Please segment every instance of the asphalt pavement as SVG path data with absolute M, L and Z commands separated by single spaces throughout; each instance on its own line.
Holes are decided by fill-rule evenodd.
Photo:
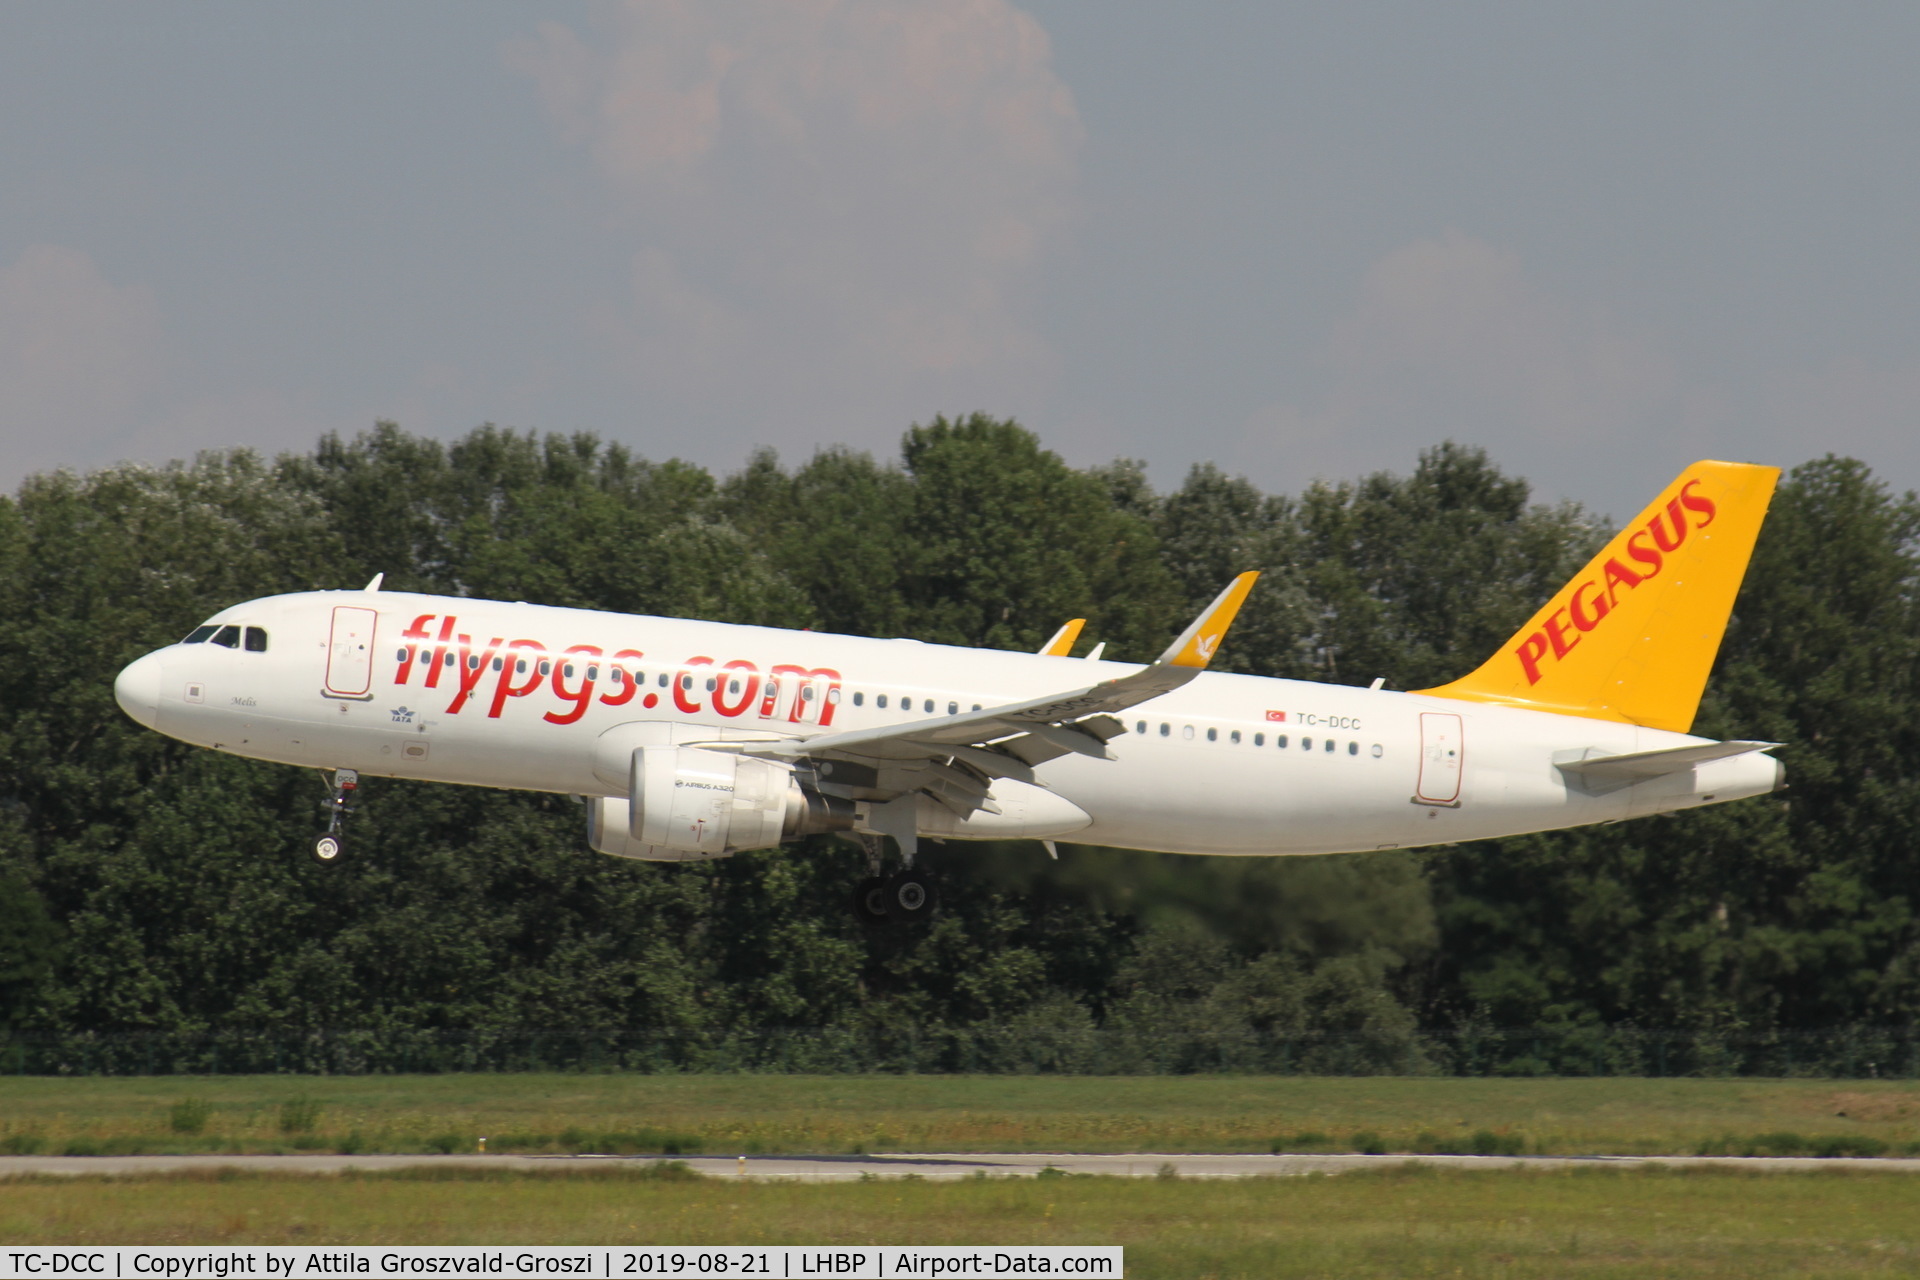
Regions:
M 928 1154 L 841 1156 L 566 1156 L 495 1154 L 429 1155 L 305 1154 L 259 1155 L 0 1156 L 0 1178 L 23 1175 L 128 1175 L 228 1168 L 260 1173 L 335 1174 L 349 1170 L 377 1171 L 464 1167 L 534 1171 L 563 1171 L 594 1167 L 635 1167 L 675 1161 L 709 1177 L 829 1182 L 911 1177 L 945 1180 L 973 1177 L 1032 1177 L 1050 1169 L 1069 1174 L 1210 1179 L 1331 1174 L 1408 1164 L 1461 1169 L 1563 1169 L 1600 1166 L 1720 1167 L 1760 1171 L 1847 1169 L 1920 1173 L 1920 1158 L 1624 1156 L 1553 1157 L 1538 1156 L 1296 1154 L 1254 1155 L 1015 1153 Z

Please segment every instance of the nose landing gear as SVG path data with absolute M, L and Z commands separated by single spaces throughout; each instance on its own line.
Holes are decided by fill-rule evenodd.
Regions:
M 342 830 L 346 816 L 355 810 L 352 802 L 358 787 L 358 775 L 354 769 L 337 769 L 333 777 L 334 789 L 332 798 L 321 806 L 322 811 L 330 815 L 327 830 L 315 837 L 310 847 L 312 858 L 321 865 L 335 865 L 345 857 L 347 847 Z

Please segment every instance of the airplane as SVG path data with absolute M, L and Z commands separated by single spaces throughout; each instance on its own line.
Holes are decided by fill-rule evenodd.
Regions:
M 381 590 L 300 592 L 238 603 L 118 673 L 115 698 L 138 723 L 188 743 L 249 758 L 332 770 L 331 820 L 311 848 L 321 864 L 344 859 L 344 821 L 363 775 L 569 794 L 584 802 L 588 846 L 617 857 L 664 862 L 711 860 L 828 832 L 860 842 L 868 862 L 852 906 L 868 923 L 920 920 L 935 907 L 938 886 L 916 859 L 920 840 L 1039 840 L 1057 857 L 1055 841 L 1197 855 L 1298 855 L 1400 849 L 1603 823 L 1768 794 L 1784 784 L 1771 742 L 1703 739 L 1688 732 L 1778 477 L 1778 468 L 1703 460 L 1686 469 L 1480 668 L 1448 684 L 1411 693 L 1207 671 L 1258 573 L 1242 573 L 1149 665 L 1070 657 L 1082 620 L 1073 620 L 1034 654 Z M 886 875 L 886 842 L 898 849 L 898 870 Z

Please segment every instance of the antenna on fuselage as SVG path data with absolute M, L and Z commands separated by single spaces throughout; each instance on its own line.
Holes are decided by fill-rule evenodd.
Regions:
M 380 590 L 384 577 L 384 571 L 376 574 L 363 590 L 370 592 L 375 592 Z

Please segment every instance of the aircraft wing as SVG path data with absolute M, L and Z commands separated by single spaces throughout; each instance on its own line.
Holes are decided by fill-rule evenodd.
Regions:
M 1112 760 L 1106 742 L 1126 731 L 1111 715 L 1181 687 L 1205 669 L 1258 576 L 1257 570 L 1237 576 L 1155 662 L 1126 676 L 1054 694 L 953 715 L 741 746 L 748 753 L 776 758 L 847 762 L 856 771 L 836 770 L 832 777 L 872 779 L 858 788 L 876 798 L 922 788 L 944 800 L 941 790 L 958 790 L 960 805 L 979 807 L 966 792 L 982 798 L 993 777 L 1008 777 L 1033 783 L 1032 766 L 1072 752 Z M 928 786 L 914 775 L 931 772 L 945 787 Z

